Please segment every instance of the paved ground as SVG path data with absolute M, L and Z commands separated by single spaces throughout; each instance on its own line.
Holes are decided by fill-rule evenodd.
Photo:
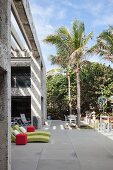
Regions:
M 52 135 L 50 143 L 45 144 L 41 143 L 30 143 L 24 146 L 16 146 L 14 143 L 12 146 L 12 170 L 113 170 L 113 141 L 109 139 L 101 134 L 93 130 L 66 130 L 63 128 L 62 121 L 52 121 L 51 125 L 45 128 L 50 130 L 52 134 Z
M 113 140 L 113 130 L 109 132 L 99 132 L 102 134 L 112 140 Z

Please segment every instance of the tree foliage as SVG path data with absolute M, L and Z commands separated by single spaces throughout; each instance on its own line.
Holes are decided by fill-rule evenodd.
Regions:
M 66 76 L 65 76 L 61 74 L 61 75 L 48 76 L 47 79 L 47 99 L 48 97 L 47 104 L 48 112 L 49 114 L 52 113 L 55 115 L 56 114 L 61 116 L 64 112 L 65 110 L 65 113 L 68 109 L 68 98 L 67 81 Z
M 87 35 L 86 36 L 84 23 L 79 21 L 80 20 L 75 19 L 73 23 L 72 31 L 71 32 L 65 27 L 61 27 L 53 34 L 47 36 L 44 41 L 47 43 L 54 45 L 55 45 L 57 53 L 56 56 L 53 56 L 52 54 L 51 59 L 52 63 L 54 63 L 59 64 L 67 69 L 68 87 L 68 95 L 69 103 L 68 101 L 69 106 L 70 114 L 72 114 L 71 98 L 70 87 L 70 75 L 69 73 L 70 67 L 73 63 L 73 65 L 77 71 L 76 70 L 77 82 L 77 114 L 78 112 L 77 122 L 78 126 L 80 126 L 80 122 L 81 106 L 81 100 L 80 95 L 81 97 L 80 90 L 80 75 L 79 73 L 81 62 L 84 58 L 87 52 L 86 47 L 86 46 L 91 38 L 92 38 L 93 32 L 92 32 Z
M 110 96 L 113 95 L 113 81 L 112 83 L 113 77 L 113 70 L 110 66 L 108 67 L 103 64 L 96 63 L 92 63 L 88 62 L 85 66 L 85 63 L 81 68 L 80 74 L 81 82 L 81 106 L 82 114 L 85 113 L 86 110 L 90 110 L 90 108 L 91 106 L 95 108 L 95 110 L 99 111 L 98 102 L 98 97 L 102 95 L 102 89 L 103 91 L 103 95 L 104 95 L 109 99 Z M 67 80 L 65 75 L 61 74 L 61 75 L 52 76 L 48 76 L 47 79 L 47 87 L 48 107 L 48 112 L 53 114 L 56 113 L 58 113 L 61 118 L 63 114 L 67 114 L 68 107 L 67 106 L 68 101 L 67 96 Z M 76 105 L 77 101 L 76 92 L 76 77 L 74 73 L 72 71 L 71 73 L 71 84 L 72 104 L 72 108 L 74 113 L 76 113 Z
M 97 40 L 96 44 L 92 47 L 91 47 L 89 51 L 90 53 L 94 53 L 98 54 L 103 57 L 103 58 L 108 60 L 112 62 L 113 62 L 113 27 L 111 26 L 109 26 L 109 28 L 102 32 L 100 34 L 97 38 Z

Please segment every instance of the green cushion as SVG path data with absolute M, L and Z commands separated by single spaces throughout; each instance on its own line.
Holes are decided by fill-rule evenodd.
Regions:
M 11 132 L 11 142 L 15 142 L 16 138 Z
M 45 143 L 49 142 L 50 138 L 50 137 L 42 133 L 44 131 L 38 131 L 38 133 L 36 132 L 34 132 L 35 133 L 34 136 L 32 131 L 32 133 L 30 132 L 26 132 L 28 133 L 30 134 L 27 134 L 28 143 L 29 142 L 45 142 Z M 13 127 L 12 129 L 11 127 L 11 141 L 14 142 L 15 142 L 16 137 L 15 136 L 13 133 L 14 133 Z M 19 130 L 18 127 L 18 125 L 16 125 L 16 127 L 14 129 Z
M 38 136 L 27 136 L 28 142 L 45 142 L 45 143 L 49 142 L 50 138 L 47 136 L 40 135 Z
M 49 136 L 50 138 L 51 134 L 52 133 L 45 131 L 36 131 L 34 132 L 27 132 L 25 133 L 29 136 L 36 135 L 42 135 Z M 13 128 L 22 133 L 23 133 L 20 128 L 19 125 L 15 125 Z
M 12 127 L 11 128 L 11 133 L 15 132 L 14 131 Z
M 19 125 L 16 125 L 12 127 L 13 129 L 18 131 L 21 132 L 20 127 L 19 129 Z
M 28 136 L 37 135 L 49 136 L 50 137 L 51 136 L 50 132 L 42 131 L 37 131 L 33 132 L 28 132 L 26 133 Z
M 46 136 L 38 135 L 40 136 L 27 136 L 28 142 L 45 142 L 45 143 L 49 142 L 50 138 Z M 11 132 L 11 142 L 15 142 L 16 138 Z

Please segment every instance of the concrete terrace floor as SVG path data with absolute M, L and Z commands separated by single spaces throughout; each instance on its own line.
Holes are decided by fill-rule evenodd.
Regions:
M 104 136 L 96 131 L 92 130 L 65 130 L 63 127 L 64 122 L 60 121 L 52 121 L 51 126 L 47 128 L 51 131 L 52 135 L 50 142 L 45 144 L 46 143 L 28 143 L 27 145 L 17 146 L 14 144 L 12 144 L 12 170 L 113 170 L 113 141 Z

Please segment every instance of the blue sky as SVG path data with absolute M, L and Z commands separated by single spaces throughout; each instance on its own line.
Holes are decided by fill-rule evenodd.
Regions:
M 65 26 L 69 28 L 71 31 L 72 24 L 74 19 L 76 18 L 84 22 L 86 30 L 86 34 L 92 31 L 93 29 L 94 33 L 93 39 L 90 43 L 89 46 L 90 46 L 95 43 L 96 36 L 98 36 L 100 32 L 106 29 L 109 25 L 113 25 L 113 0 L 40 0 L 42 1 L 36 0 L 29 0 L 32 14 L 38 37 L 42 51 L 46 66 L 46 69 L 49 70 L 53 68 L 48 60 L 48 56 L 52 54 L 55 54 L 55 47 L 43 43 L 43 39 L 49 34 L 54 33 L 54 32 L 57 28 L 61 26 Z M 102 60 L 95 56 L 93 56 L 88 60 L 95 61 L 104 62 L 106 61 L 100 61 Z M 108 61 L 106 64 L 110 64 Z

